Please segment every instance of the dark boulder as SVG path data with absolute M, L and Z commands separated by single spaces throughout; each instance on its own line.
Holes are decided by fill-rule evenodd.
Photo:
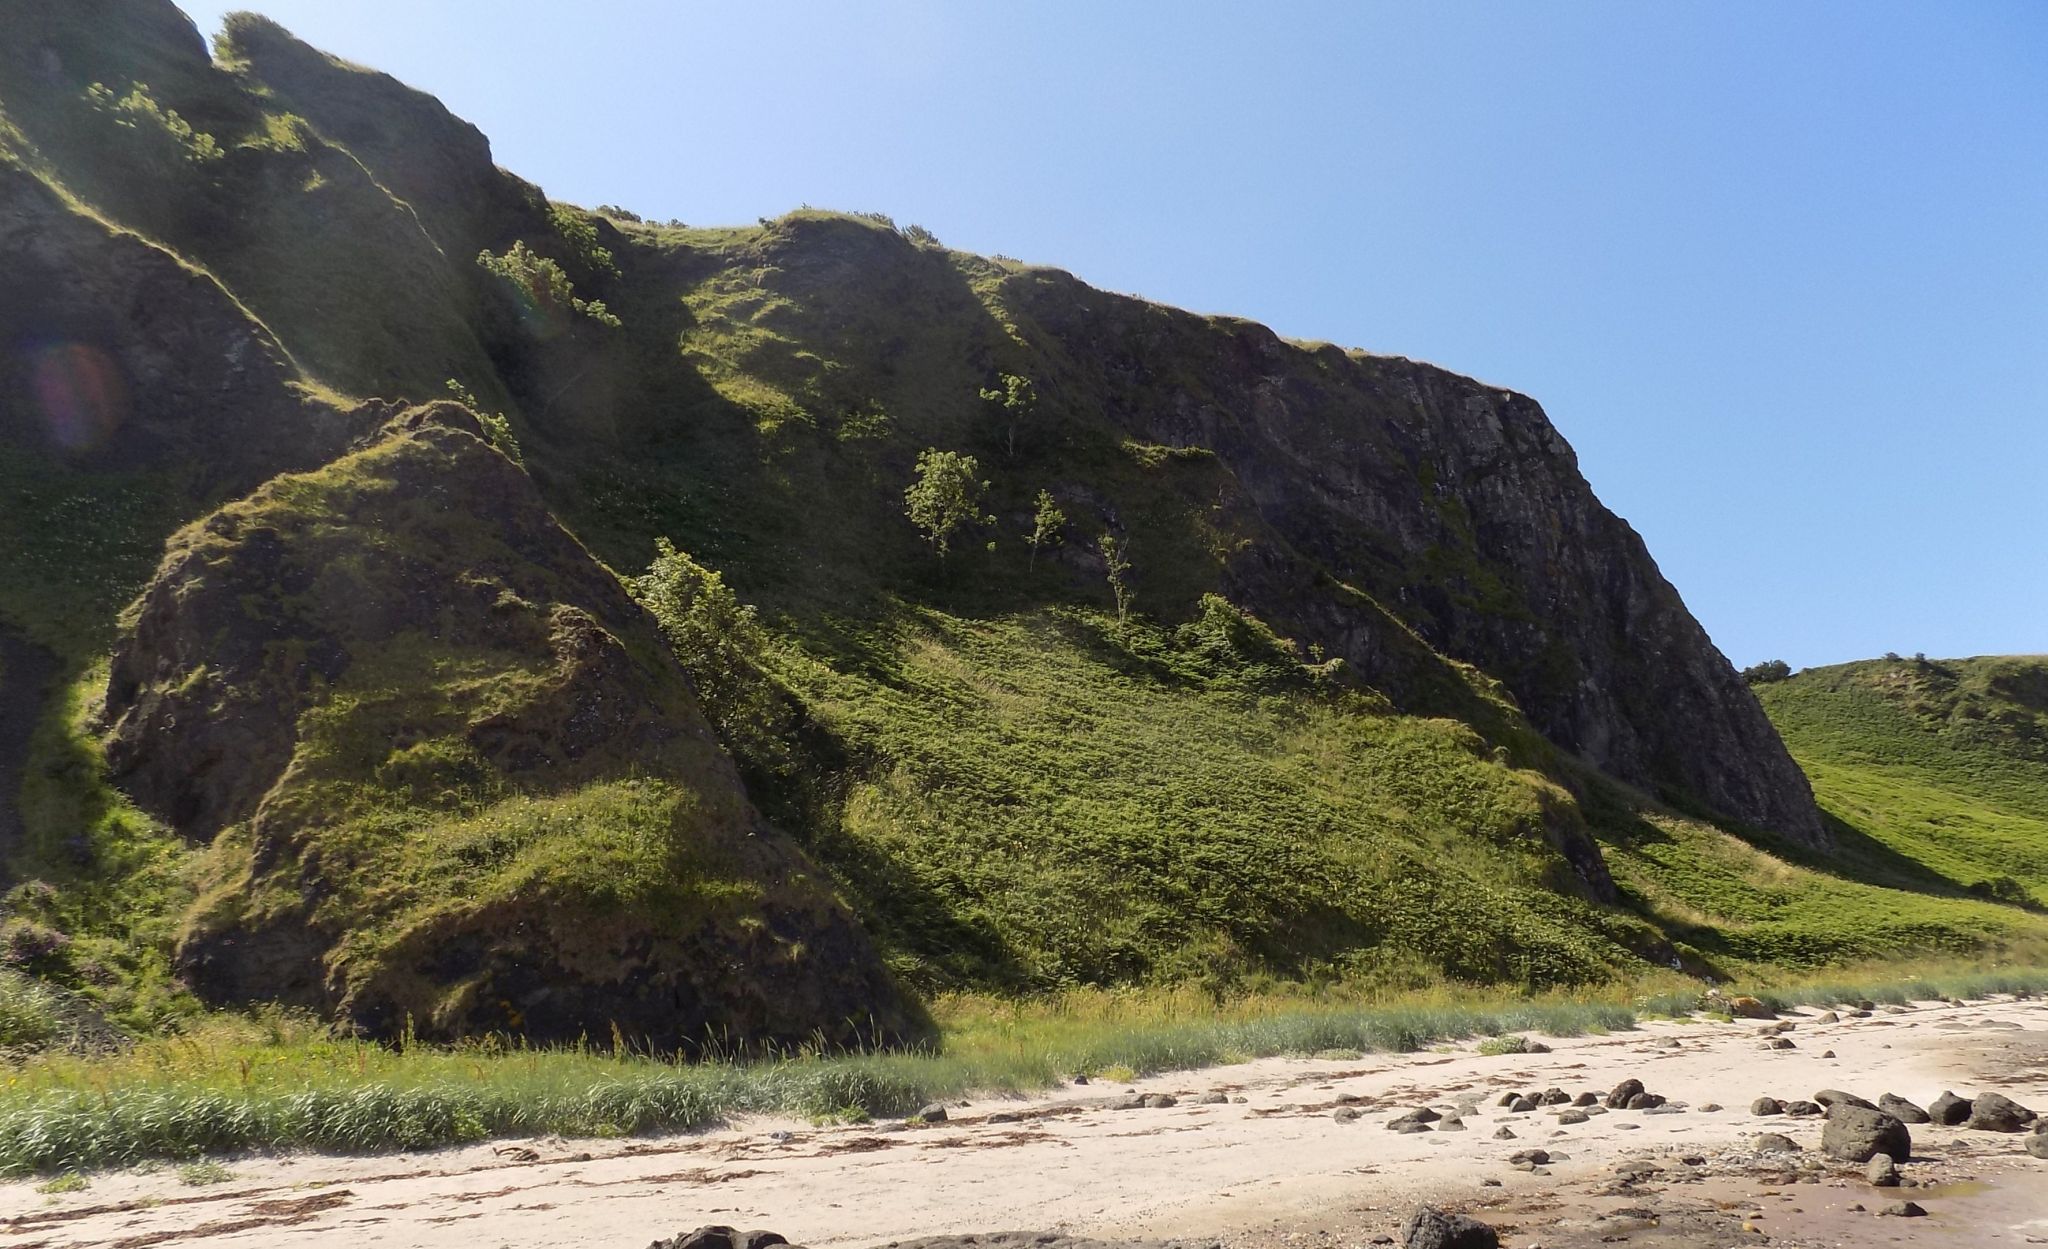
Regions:
M 1930 1116 L 1926 1110 L 1907 1100 L 1887 1092 L 1878 1099 L 1877 1109 L 1890 1114 L 1908 1124 L 1922 1124 L 1930 1122 Z
M 1446 1212 L 1426 1204 L 1411 1212 L 1404 1222 L 1400 1231 L 1401 1249 L 1499 1249 L 1498 1233 L 1489 1225 L 1466 1215 Z
M 1831 1157 L 1849 1162 L 1864 1163 L 1878 1153 L 1888 1154 L 1895 1160 L 1907 1159 L 1911 1153 L 1911 1138 L 1906 1126 L 1894 1117 L 1877 1110 L 1841 1104 L 1830 1111 L 1823 1133 L 1822 1150 Z
M 1944 1126 L 1958 1126 L 1967 1121 L 1972 1114 L 1972 1103 L 1967 1099 L 1960 1098 L 1950 1091 L 1945 1091 L 1927 1107 L 1927 1114 L 1933 1124 Z
M 1632 1078 L 1622 1082 L 1610 1092 L 1605 1100 L 1606 1107 L 1610 1109 L 1625 1109 L 1632 1098 L 1642 1094 L 1646 1091 L 1643 1081 Z
M 1976 1130 L 2017 1133 L 2025 1130 L 2038 1117 L 2034 1111 L 1999 1093 L 1980 1093 L 1973 1101 L 1966 1126 Z

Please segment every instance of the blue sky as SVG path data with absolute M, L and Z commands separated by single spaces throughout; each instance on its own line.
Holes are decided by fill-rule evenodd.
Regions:
M 478 0 L 254 0 L 306 40 L 432 91 L 491 136 L 498 161 L 562 199 L 702 223 L 749 221 L 799 204 L 878 211 L 931 228 L 949 245 L 1061 266 L 1094 284 L 1187 307 L 1259 318 L 1284 334 L 1422 358 L 1536 396 L 1572 443 L 1602 500 L 1633 523 L 1720 647 L 1739 664 L 1779 656 L 1799 667 L 1896 651 L 1947 655 L 2048 650 L 2048 3 L 1468 3 L 827 3 Z M 185 6 L 209 33 L 225 10 Z

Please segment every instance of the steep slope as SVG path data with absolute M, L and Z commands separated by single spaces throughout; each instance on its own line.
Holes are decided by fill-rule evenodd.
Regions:
M 1764 705 L 1813 783 L 1825 813 L 1864 844 L 1879 848 L 1897 863 L 1933 875 L 1942 886 L 2035 906 L 2048 905 L 2048 658 L 2017 656 L 1941 660 L 1888 658 L 1812 669 L 1758 688 Z
M 657 1047 L 897 1040 L 913 1030 L 867 939 L 798 851 L 759 819 L 649 619 L 555 522 L 522 472 L 485 444 L 472 416 L 450 403 L 398 414 L 369 445 L 311 474 L 282 477 L 181 532 L 128 619 L 106 692 L 107 763 L 126 791 L 189 839 L 210 845 L 177 963 L 202 997 L 227 1002 L 272 999 L 312 1006 L 382 1037 L 410 1027 L 431 1038 L 510 1029 L 547 1042 L 622 1035 Z
M 517 1020 L 533 1036 L 622 1028 L 690 1040 L 718 1009 L 761 1037 L 841 1027 L 851 998 L 877 992 L 876 1035 L 906 1029 L 836 888 L 900 979 L 923 990 L 1337 975 L 1574 982 L 1676 957 L 1703 971 L 2008 939 L 2036 921 L 1834 837 L 1772 726 L 1533 400 L 1411 361 L 1279 339 L 1261 327 L 1094 291 L 1063 272 L 961 254 L 878 216 L 802 210 L 746 228 L 668 227 L 561 206 L 493 164 L 487 139 L 429 97 L 245 15 L 230 20 L 214 56 L 164 0 L 1 1 L 0 199 L 0 520 L 29 539 L 0 552 L 0 612 L 68 665 L 24 767 L 22 875 L 53 882 L 33 917 L 75 936 L 80 984 L 178 970 L 215 1002 L 284 997 L 384 1030 L 407 1015 L 446 1036 L 507 1026 L 536 975 L 578 986 Z M 694 903 L 643 897 L 605 960 L 551 963 L 559 933 L 527 921 L 524 867 L 613 836 L 618 879 L 709 890 Z M 613 576 L 645 567 L 663 537 L 725 579 L 690 591 L 716 607 L 678 672 Z M 930 449 L 972 454 L 984 512 L 940 559 L 905 516 L 904 491 Z M 778 1000 L 700 977 L 664 1007 L 625 972 L 794 956 L 813 987 Z M 524 472 L 443 416 L 342 454 L 396 407 L 441 398 L 454 381 Z M 559 699 L 636 711 L 581 758 Z M 814 936 L 758 935 L 749 906 L 810 917 Z M 704 880 L 661 857 L 701 843 L 731 860 Z M 48 370 L 32 346 L 53 335 L 91 365 Z M 110 673 L 101 666 L 120 604 L 142 593 Z M 502 712 L 522 727 L 493 746 L 477 735 Z M 498 528 L 539 543 L 505 562 Z M 685 790 L 723 814 L 696 828 Z M 1032 542 L 1041 497 L 1063 517 Z M 989 401 L 1019 377 L 1036 402 Z

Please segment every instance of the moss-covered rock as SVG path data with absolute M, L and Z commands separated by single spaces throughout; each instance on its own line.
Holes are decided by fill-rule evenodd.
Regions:
M 325 1010 L 373 1035 L 459 1036 L 502 1031 L 548 1041 L 624 1039 L 658 1048 L 898 1040 L 917 1030 L 862 930 L 799 850 L 760 818 L 698 708 L 687 677 L 617 580 L 555 522 L 524 473 L 485 443 L 468 410 L 446 402 L 400 412 L 359 449 L 314 472 L 282 477 L 181 531 L 125 622 L 107 693 L 105 746 L 112 773 L 142 805 L 206 843 L 204 887 L 178 951 L 179 966 L 201 996 L 224 1002 L 280 1000 Z

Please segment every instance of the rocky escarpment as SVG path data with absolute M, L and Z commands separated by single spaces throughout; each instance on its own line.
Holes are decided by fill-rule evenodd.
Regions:
M 624 588 L 553 521 L 524 473 L 486 444 L 466 410 L 444 403 L 398 414 L 364 447 L 312 474 L 283 477 L 184 530 L 129 615 L 106 695 L 106 753 L 115 777 L 142 804 L 209 848 L 207 892 L 188 919 L 177 962 L 195 989 L 214 1001 L 282 1000 L 330 1012 L 373 1034 L 465 1035 L 511 1029 L 538 1040 L 623 1037 L 660 1048 L 896 1040 L 916 1030 L 866 936 L 797 849 L 760 819 L 697 708 L 686 678 Z

